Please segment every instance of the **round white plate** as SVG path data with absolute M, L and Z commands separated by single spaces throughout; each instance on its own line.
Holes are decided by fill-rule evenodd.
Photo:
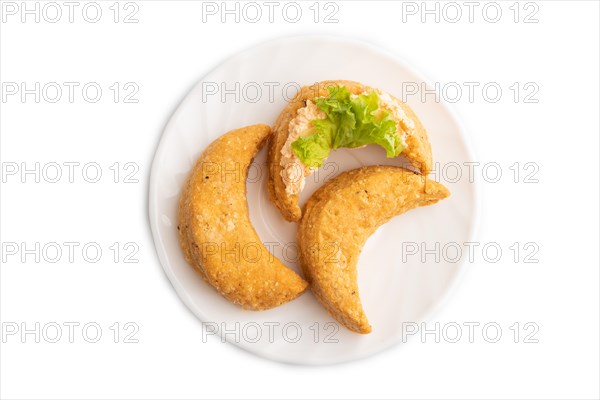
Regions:
M 373 329 L 369 335 L 355 334 L 334 322 L 309 291 L 294 301 L 274 309 L 260 312 L 246 311 L 226 301 L 185 262 L 179 246 L 177 232 L 177 207 L 180 190 L 194 162 L 210 142 L 229 130 L 257 123 L 273 124 L 278 114 L 300 86 L 328 79 L 345 79 L 359 81 L 402 98 L 403 82 L 422 83 L 423 79 L 403 62 L 362 42 L 324 36 L 302 36 L 272 41 L 243 52 L 229 59 L 204 77 L 187 95 L 169 121 L 156 152 L 152 167 L 149 194 L 150 223 L 157 252 L 165 272 L 182 300 L 204 323 L 205 337 L 216 329 L 228 341 L 265 358 L 298 364 L 331 364 L 361 358 L 375 353 L 403 340 L 403 327 L 423 320 L 432 307 L 442 300 L 462 268 L 462 262 L 455 262 L 442 254 L 439 261 L 422 251 L 451 243 L 461 244 L 471 240 L 477 216 L 476 188 L 464 178 L 455 183 L 444 182 L 442 174 L 434 175 L 452 191 L 451 197 L 435 205 L 416 209 L 395 218 L 383 226 L 367 241 L 359 261 L 359 284 L 362 303 Z M 296 223 L 286 223 L 268 199 L 266 185 L 265 148 L 254 161 L 247 186 L 251 219 L 261 239 L 288 265 L 298 271 L 295 242 Z M 462 129 L 447 107 L 430 96 L 424 104 L 417 95 L 407 99 L 429 132 L 435 162 L 442 166 L 451 163 L 462 164 L 472 160 Z M 301 203 L 325 181 L 344 171 L 371 164 L 400 164 L 398 159 L 386 159 L 384 151 L 371 145 L 363 149 L 335 151 L 322 170 L 307 182 Z

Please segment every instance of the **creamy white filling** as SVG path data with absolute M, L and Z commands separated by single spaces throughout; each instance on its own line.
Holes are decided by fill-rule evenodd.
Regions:
M 306 136 L 315 132 L 311 121 L 326 118 L 326 114 L 318 108 L 314 102 L 307 100 L 305 107 L 298 109 L 296 117 L 290 121 L 288 129 L 289 134 L 287 139 L 281 150 L 282 157 L 280 163 L 282 167 L 281 175 L 285 185 L 285 189 L 288 196 L 300 193 L 304 188 L 306 178 L 315 172 L 319 168 L 313 167 L 305 166 L 292 150 L 291 146 L 294 141 L 300 137 Z M 403 146 L 406 147 L 406 138 L 414 128 L 414 122 L 409 118 L 401 107 L 398 101 L 387 93 L 377 89 L 375 90 L 379 97 L 379 108 L 390 112 L 391 116 L 396 122 L 396 130 L 400 137 Z M 352 98 L 357 97 L 357 95 L 351 95 Z M 371 92 L 363 92 L 363 94 L 367 94 Z
M 294 141 L 300 137 L 314 133 L 314 129 L 312 125 L 312 120 L 322 119 L 326 119 L 326 114 L 322 111 L 311 101 L 307 99 L 305 107 L 299 109 L 295 118 L 290 121 L 288 129 L 288 138 L 281 151 L 282 156 L 280 164 L 283 168 L 281 173 L 285 186 L 287 195 L 297 194 L 304 189 L 306 177 L 311 175 L 317 168 L 304 165 L 292 150 L 291 146 Z
M 415 127 L 414 122 L 406 114 L 402 108 L 398 100 L 387 93 L 377 89 L 375 90 L 379 97 L 380 108 L 390 112 L 392 117 L 396 122 L 397 133 L 399 134 L 402 141 L 403 146 L 406 146 L 406 138 Z

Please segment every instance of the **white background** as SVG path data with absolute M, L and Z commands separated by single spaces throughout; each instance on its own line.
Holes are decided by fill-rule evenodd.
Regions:
M 0 81 L 29 84 L 55 82 L 97 82 L 104 90 L 98 103 L 86 102 L 76 88 L 73 104 L 65 96 L 54 104 L 29 94 L 23 102 L 19 94 L 2 99 L 0 115 L 2 171 L 15 164 L 97 162 L 104 173 L 98 184 L 86 183 L 76 169 L 75 182 L 35 183 L 33 176 L 6 176 L 1 191 L 1 239 L 2 243 L 97 242 L 105 251 L 99 263 L 86 262 L 77 250 L 72 264 L 65 255 L 57 264 L 3 253 L 1 272 L 1 320 L 5 331 L 12 323 L 28 325 L 71 322 L 100 324 L 104 336 L 96 343 L 87 343 L 77 329 L 73 344 L 64 336 L 57 344 L 29 335 L 3 335 L 1 344 L 0 394 L 1 398 L 407 397 L 412 398 L 599 398 L 599 305 L 598 214 L 599 6 L 597 2 L 537 2 L 536 23 L 522 21 L 536 7 L 499 1 L 502 16 L 496 24 L 485 20 L 480 2 L 469 23 L 468 7 L 458 2 L 463 17 L 456 24 L 430 14 L 422 24 L 420 11 L 410 16 L 402 2 L 337 2 L 337 23 L 324 23 L 324 4 L 315 24 L 312 2 L 301 3 L 302 16 L 296 24 L 283 19 L 281 2 L 270 23 L 264 3 L 262 20 L 254 24 L 231 15 L 221 24 L 220 14 L 203 17 L 202 2 L 136 1 L 138 23 L 123 23 L 123 2 L 118 24 L 113 22 L 112 2 L 100 2 L 103 13 L 99 23 L 86 23 L 81 13 L 84 1 L 75 10 L 73 23 L 68 22 L 68 9 L 59 2 L 63 15 L 59 23 L 35 22 L 35 16 L 5 15 L 0 30 Z M 504 175 L 496 184 L 488 182 L 480 175 L 482 210 L 478 242 L 498 242 L 505 252 L 496 264 L 477 257 L 445 304 L 432 317 L 427 325 L 472 322 L 500 324 L 504 336 L 496 343 L 488 343 L 479 332 L 472 344 L 464 338 L 457 343 L 417 337 L 369 359 L 330 367 L 298 367 L 266 361 L 213 337 L 203 344 L 201 323 L 182 305 L 158 263 L 148 225 L 147 189 L 150 164 L 163 127 L 180 100 L 196 81 L 227 57 L 270 38 L 307 33 L 333 34 L 366 40 L 409 61 L 433 83 L 495 82 L 504 90 L 500 100 L 492 104 L 477 89 L 472 103 L 465 92 L 453 107 L 465 125 L 479 163 L 498 162 Z M 112 183 L 114 162 L 138 164 L 137 183 Z M 508 168 L 516 162 L 538 164 L 537 183 L 514 182 L 514 171 Z M 136 83 L 138 103 L 113 102 L 112 83 Z M 109 248 L 114 242 L 138 244 L 137 263 L 123 263 L 123 249 L 116 263 Z M 514 342 L 513 323 L 537 323 L 536 343 Z M 514 242 L 538 244 L 537 263 L 523 263 L 526 252 L 521 251 L 516 263 L 509 248 Z M 525 103 L 523 90 L 515 100 L 511 85 L 537 84 L 536 103 Z M 122 326 L 129 321 L 138 325 L 137 343 L 124 343 Z M 117 344 L 109 327 L 119 321 L 121 333 Z M 454 18 L 454 10 L 446 9 L 446 17 Z M 516 24 L 514 8 L 521 10 Z

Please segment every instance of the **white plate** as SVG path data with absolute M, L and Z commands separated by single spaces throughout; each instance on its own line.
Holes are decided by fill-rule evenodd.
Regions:
M 181 187 L 196 159 L 210 142 L 231 129 L 257 123 L 271 124 L 298 87 L 326 79 L 350 79 L 383 89 L 398 97 L 402 94 L 402 82 L 423 82 L 422 78 L 403 62 L 362 42 L 324 36 L 303 36 L 272 41 L 235 55 L 205 76 L 188 94 L 173 115 L 164 132 L 153 161 L 149 194 L 150 223 L 158 256 L 167 275 L 182 300 L 205 324 L 203 329 L 211 330 L 217 326 L 228 341 L 265 358 L 298 364 L 328 364 L 357 359 L 376 353 L 402 340 L 403 323 L 422 321 L 433 306 L 442 300 L 462 268 L 462 262 L 435 261 L 432 255 L 423 263 L 419 256 L 402 256 L 403 243 L 412 242 L 432 248 L 438 243 L 463 243 L 471 240 L 477 216 L 476 187 L 465 178 L 454 184 L 446 183 L 452 193 L 451 197 L 435 205 L 414 210 L 395 218 L 383 226 L 367 241 L 359 261 L 359 286 L 363 305 L 374 331 L 369 335 L 358 335 L 338 326 L 309 292 L 283 306 L 263 312 L 246 311 L 229 303 L 199 277 L 185 261 L 178 243 L 176 210 Z M 274 243 L 274 254 L 296 270 L 294 244 L 296 224 L 285 222 L 269 201 L 266 189 L 266 153 L 264 148 L 255 160 L 256 166 L 251 172 L 254 181 L 247 184 L 251 219 L 263 242 Z M 408 101 L 429 131 L 435 161 L 443 165 L 450 162 L 463 163 L 472 159 L 461 128 L 446 105 L 432 101 Z M 370 146 L 357 150 L 340 150 L 331 155 L 328 166 L 313 179 L 309 179 L 302 201 L 327 179 L 343 171 L 370 164 L 397 164 L 399 160 L 387 160 L 382 149 Z M 238 87 L 239 96 L 227 91 Z M 288 257 L 283 257 L 284 247 Z

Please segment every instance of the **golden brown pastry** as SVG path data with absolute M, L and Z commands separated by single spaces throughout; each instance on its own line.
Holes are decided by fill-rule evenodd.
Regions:
M 272 131 L 268 125 L 253 125 L 226 133 L 208 146 L 195 165 L 181 195 L 179 209 L 179 238 L 186 259 L 219 293 L 232 302 L 250 310 L 263 310 L 278 306 L 295 298 L 305 291 L 308 285 L 304 279 L 283 264 L 266 249 L 250 222 L 246 194 L 246 181 L 248 168 L 253 158 L 263 145 Z
M 387 157 L 403 156 L 424 175 L 428 174 L 432 167 L 431 147 L 424 127 L 410 107 L 387 93 L 352 81 L 335 80 L 319 82 L 311 86 L 304 86 L 280 114 L 274 126 L 274 134 L 270 140 L 268 157 L 269 173 L 268 187 L 271 199 L 287 221 L 299 221 L 302 213 L 298 203 L 299 195 L 304 186 L 305 178 L 319 168 L 331 150 L 342 147 L 355 148 L 370 144 L 375 144 L 385 148 Z
M 395 216 L 417 207 L 433 204 L 449 196 L 449 191 L 441 184 L 402 168 L 389 166 L 370 166 L 346 172 L 329 181 L 313 194 L 306 204 L 297 234 L 301 265 L 305 276 L 310 283 L 313 293 L 334 318 L 350 330 L 359 333 L 369 333 L 371 328 L 361 304 L 357 282 L 357 262 L 363 246 L 368 237 L 380 226 Z

